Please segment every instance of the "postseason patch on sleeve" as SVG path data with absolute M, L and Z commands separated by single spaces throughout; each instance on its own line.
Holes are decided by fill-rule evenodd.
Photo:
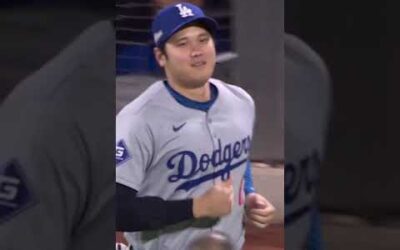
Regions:
M 129 159 L 130 159 L 130 154 L 127 147 L 125 142 L 123 141 L 125 140 L 121 140 L 117 143 L 116 148 L 116 165 L 118 166 L 125 162 Z
M 4 164 L 4 163 L 0 165 L 0 224 L 13 217 L 34 203 L 34 199 L 32 190 L 29 187 L 26 179 L 21 167 L 16 160 L 12 160 Z

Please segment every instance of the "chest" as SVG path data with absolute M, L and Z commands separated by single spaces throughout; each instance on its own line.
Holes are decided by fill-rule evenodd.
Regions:
M 164 119 L 163 126 L 158 129 L 160 132 L 155 143 L 155 154 L 152 165 L 153 170 L 158 172 L 164 176 L 170 184 L 174 185 L 177 191 L 182 190 L 188 192 L 197 186 L 213 182 L 217 179 L 226 179 L 231 176 L 238 180 L 242 177 L 250 151 L 252 131 L 252 120 L 248 114 L 240 114 L 229 111 L 223 112 L 201 112 L 194 111 L 192 114 L 183 116 L 178 119 Z

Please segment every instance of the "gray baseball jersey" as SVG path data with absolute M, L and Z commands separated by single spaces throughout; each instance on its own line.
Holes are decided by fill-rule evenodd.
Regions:
M 190 103 L 174 98 L 163 81 L 158 81 L 152 85 L 136 99 L 121 110 L 116 119 L 116 181 L 138 191 L 138 196 L 157 196 L 167 200 L 183 199 L 197 197 L 203 194 L 217 182 L 230 176 L 233 180 L 234 194 L 234 205 L 231 213 L 217 220 L 191 220 L 166 227 L 160 230 L 126 233 L 125 236 L 135 250 L 150 249 L 174 250 L 179 249 L 185 249 L 188 243 L 197 236 L 211 230 L 219 230 L 228 234 L 239 250 L 244 242 L 244 231 L 242 222 L 244 207 L 243 178 L 249 153 L 255 116 L 255 108 L 253 99 L 242 89 L 215 79 L 209 80 L 218 89 L 218 97 L 207 112 L 193 108 Z
M 317 196 L 316 183 L 319 177 L 318 173 L 320 162 L 323 158 L 330 104 L 330 83 L 328 71 L 320 56 L 301 40 L 293 35 L 285 34 L 284 46 L 285 50 L 285 240 L 285 249 L 319 249 L 317 241 L 320 233 L 313 223 L 318 223 L 315 216 L 318 208 L 316 202 Z M 314 244 L 312 248 L 309 244 Z
M 0 112 L 0 249 L 5 250 L 27 249 L 36 250 L 52 249 L 61 250 L 112 249 L 115 245 L 115 219 L 114 206 L 115 184 L 114 160 L 115 100 L 114 90 L 115 74 L 114 60 L 115 50 L 115 38 L 112 23 L 108 21 L 101 21 L 89 27 L 64 50 L 40 69 L 18 85 L 2 105 Z

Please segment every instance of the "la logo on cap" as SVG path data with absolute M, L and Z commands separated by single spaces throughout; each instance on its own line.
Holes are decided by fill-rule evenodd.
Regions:
M 194 16 L 193 11 L 189 8 L 185 6 L 182 5 L 182 4 L 178 4 L 175 6 L 179 9 L 179 13 L 182 18 L 185 18 L 190 16 Z
M 156 43 L 157 43 L 162 36 L 163 34 L 162 30 L 160 30 L 154 34 L 154 39 Z

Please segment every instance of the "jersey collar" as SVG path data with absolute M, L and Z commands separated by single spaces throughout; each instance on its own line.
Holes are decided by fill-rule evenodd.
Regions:
M 211 97 L 209 101 L 204 102 L 200 102 L 192 100 L 182 95 L 175 90 L 169 85 L 167 80 L 164 80 L 163 82 L 165 86 L 174 99 L 180 104 L 186 107 L 199 110 L 206 112 L 209 110 L 217 98 L 218 96 L 218 90 L 216 86 L 210 82 Z

